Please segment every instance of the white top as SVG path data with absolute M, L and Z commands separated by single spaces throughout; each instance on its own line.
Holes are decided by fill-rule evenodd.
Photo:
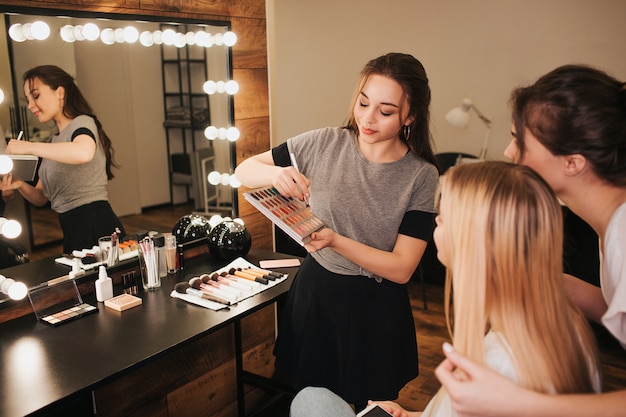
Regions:
M 611 218 L 607 229 L 603 247 L 603 255 L 600 278 L 602 294 L 607 304 L 608 308 L 601 321 L 604 325 L 620 342 L 626 350 L 626 202 L 616 209 Z
M 499 333 L 490 331 L 486 334 L 484 342 L 486 366 L 516 383 L 518 382 L 517 375 L 508 343 Z M 453 410 L 450 398 L 446 391 L 443 395 L 436 395 L 435 400 L 431 400 L 428 404 L 422 415 L 424 417 L 442 417 L 457 416 Z

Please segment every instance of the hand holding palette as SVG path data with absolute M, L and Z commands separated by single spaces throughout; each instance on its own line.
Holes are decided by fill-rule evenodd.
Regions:
M 261 188 L 242 193 L 244 197 L 249 202 L 276 225 L 302 246 L 308 242 L 312 233 L 321 229 L 326 225 L 311 212 L 309 207 L 303 202 L 299 200 L 281 195 L 273 186 L 266 188 Z

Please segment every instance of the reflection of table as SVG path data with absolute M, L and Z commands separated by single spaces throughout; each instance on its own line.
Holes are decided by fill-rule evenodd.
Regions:
M 91 415 L 91 393 L 125 375 L 149 365 L 163 356 L 183 349 L 195 341 L 234 323 L 237 327 L 237 368 L 241 366 L 241 353 L 240 320 L 280 299 L 288 291 L 296 269 L 280 270 L 289 273 L 289 278 L 284 282 L 226 309 L 217 311 L 202 308 L 170 297 L 170 293 L 176 283 L 195 275 L 217 269 L 227 263 L 214 260 L 208 254 L 186 261 L 184 270 L 163 280 L 163 287 L 157 291 L 140 294 L 144 304 L 122 313 L 106 309 L 99 303 L 99 313 L 87 316 L 59 327 L 52 327 L 38 322 L 32 314 L 0 324 L 0 416 L 21 416 L 40 411 L 37 415 L 48 415 L 50 411 L 69 404 L 81 415 L 86 411 Z M 264 250 L 254 249 L 245 258 L 256 264 L 262 259 L 289 257 Z M 150 381 L 145 381 L 145 387 L 133 387 L 130 397 L 141 390 L 150 388 Z M 92 294 L 84 297 L 85 301 L 96 304 Z M 115 295 L 122 291 L 116 287 Z M 94 401 L 98 407 L 97 395 Z

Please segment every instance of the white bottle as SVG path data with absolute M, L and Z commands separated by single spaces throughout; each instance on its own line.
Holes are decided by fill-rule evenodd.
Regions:
M 105 265 L 100 265 L 99 270 L 99 276 L 95 283 L 96 297 L 97 301 L 102 302 L 108 299 L 113 297 L 113 287 L 111 278 L 107 274 Z

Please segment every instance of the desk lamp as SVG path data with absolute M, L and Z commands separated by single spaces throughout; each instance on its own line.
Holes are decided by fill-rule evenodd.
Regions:
M 460 128 L 466 128 L 469 123 L 470 117 L 470 110 L 474 111 L 487 128 L 487 131 L 485 139 L 478 158 L 482 160 L 486 157 L 488 145 L 490 137 L 491 127 L 491 120 L 482 114 L 471 101 L 472 100 L 465 98 L 460 107 L 455 107 L 447 113 L 445 117 L 448 123 L 449 123 L 453 126 Z

